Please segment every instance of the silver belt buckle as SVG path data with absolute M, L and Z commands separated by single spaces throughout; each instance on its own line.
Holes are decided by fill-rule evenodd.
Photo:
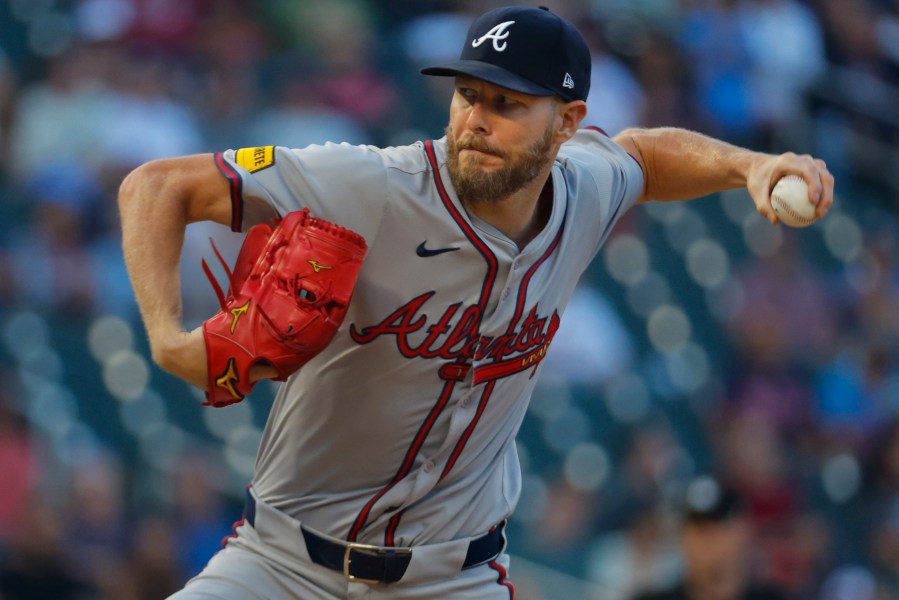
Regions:
M 376 583 L 383 583 L 383 581 L 378 579 L 367 579 L 353 576 L 350 572 L 351 560 L 351 554 L 354 550 L 375 555 L 386 555 L 389 551 L 401 555 L 412 555 L 412 548 L 399 548 L 391 547 L 387 548 L 378 546 L 356 543 L 348 543 L 345 548 L 343 567 L 343 572 L 349 581 L 367 583 L 371 584 Z

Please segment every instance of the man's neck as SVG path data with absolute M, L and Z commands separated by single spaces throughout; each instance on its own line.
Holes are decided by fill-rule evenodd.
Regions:
M 553 199 L 553 184 L 550 176 L 551 164 L 545 175 L 541 174 L 530 184 L 506 198 L 484 202 L 472 202 L 463 200 L 463 204 L 468 211 L 504 234 L 517 244 L 518 248 L 522 249 L 541 232 L 546 225 L 551 214 Z

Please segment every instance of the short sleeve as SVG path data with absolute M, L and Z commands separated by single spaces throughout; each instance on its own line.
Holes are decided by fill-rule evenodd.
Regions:
M 637 161 L 598 128 L 580 129 L 572 139 L 564 144 L 559 154 L 559 161 L 565 172 L 569 191 L 573 196 L 570 205 L 571 214 L 570 221 L 573 227 L 579 228 L 581 239 L 592 239 L 593 243 L 588 258 L 592 260 L 618 220 L 642 195 L 644 187 L 644 174 Z
M 234 231 L 246 231 L 250 226 L 271 216 L 281 216 L 306 207 L 316 216 L 354 230 L 368 239 L 376 230 L 386 203 L 387 189 L 386 169 L 379 148 L 330 143 L 298 149 L 276 146 L 266 146 L 223 151 L 215 156 L 216 164 L 230 183 L 233 219 L 231 226 Z

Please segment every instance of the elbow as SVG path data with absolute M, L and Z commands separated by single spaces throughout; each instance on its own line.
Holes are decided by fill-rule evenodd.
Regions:
M 635 144 L 641 135 L 645 134 L 646 129 L 637 127 L 629 127 L 618 132 L 612 139 L 620 145 L 627 147 Z
M 184 185 L 177 176 L 170 159 L 158 159 L 140 165 L 126 175 L 119 186 L 118 197 L 119 211 L 123 216 L 131 211 L 139 212 L 153 209 L 159 198 L 178 199 L 185 200 Z
M 120 184 L 117 198 L 120 210 L 124 209 L 126 204 L 136 195 L 136 191 L 140 186 L 140 181 L 142 177 L 141 168 L 140 166 L 127 174 Z
M 221 174 L 208 153 L 190 156 L 158 159 L 142 164 L 124 177 L 120 185 L 118 199 L 120 211 L 133 210 L 162 211 L 174 218 L 181 218 L 187 223 L 204 220 L 208 220 L 227 225 L 231 223 L 231 191 L 226 179 Z
M 121 210 L 128 205 L 132 204 L 140 198 L 145 190 L 157 188 L 164 180 L 164 179 L 154 161 L 141 165 L 134 169 L 126 175 L 119 186 L 118 197 L 118 202 Z

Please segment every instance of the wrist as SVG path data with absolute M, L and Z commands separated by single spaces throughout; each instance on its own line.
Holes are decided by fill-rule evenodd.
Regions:
M 170 325 L 166 326 L 147 327 L 149 343 L 152 357 L 155 362 L 164 368 L 166 363 L 170 361 L 170 357 L 177 353 L 179 346 L 184 343 L 182 338 L 185 332 L 180 327 Z
M 202 389 L 207 387 L 207 372 L 205 344 L 203 338 L 202 327 L 191 332 L 187 332 L 179 329 L 159 332 L 151 338 L 151 351 L 154 362 L 162 369 Z

